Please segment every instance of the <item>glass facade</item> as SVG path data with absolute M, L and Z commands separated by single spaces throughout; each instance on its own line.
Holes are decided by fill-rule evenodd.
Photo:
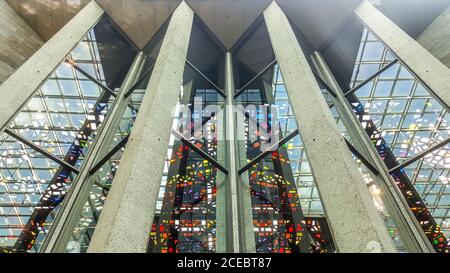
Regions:
M 105 17 L 91 30 L 86 35 L 54 71 L 7 128 L 12 134 L 33 144 L 47 153 L 77 168 L 83 164 L 83 160 L 114 100 L 117 83 L 106 81 L 102 59 L 104 53 L 99 48 L 112 41 L 120 43 L 124 40 L 111 27 L 111 22 Z M 78 173 L 59 164 L 10 134 L 3 133 L 1 145 L 1 198 L 0 248 L 5 252 L 14 251 L 38 251 L 57 213 L 61 203 Z M 108 36 L 108 40 L 96 36 L 97 32 Z M 122 75 L 116 74 L 107 76 L 119 79 Z M 126 52 L 131 49 L 124 48 L 121 50 Z M 115 65 L 110 60 L 108 65 Z M 126 62 L 121 68 L 126 68 Z
M 319 190 L 317 181 L 289 98 L 283 78 L 264 20 L 258 19 L 237 41 L 231 50 L 226 49 L 199 17 L 195 17 L 184 67 L 179 86 L 177 104 L 172 113 L 173 119 L 165 160 L 155 206 L 153 223 L 149 223 L 147 253 L 203 253 L 230 252 L 230 229 L 241 231 L 250 228 L 249 234 L 242 235 L 255 253 L 328 253 L 338 251 Z M 164 23 L 145 47 L 140 51 L 121 32 L 108 16 L 104 15 L 47 78 L 0 135 L 0 252 L 39 252 L 45 250 L 51 237 L 53 252 L 83 253 L 87 251 L 120 165 L 143 103 L 153 73 L 168 23 Z M 429 241 L 437 252 L 449 252 L 450 168 L 450 117 L 446 108 L 420 80 L 369 30 L 364 29 L 350 85 L 344 96 L 378 153 Z M 397 228 L 381 198 L 382 192 L 374 182 L 377 170 L 358 151 L 332 91 L 318 75 L 314 75 L 326 102 L 359 168 L 359 174 L 366 185 L 398 251 L 407 252 Z M 240 213 L 237 222 L 231 224 L 232 176 L 245 191 L 238 191 L 237 208 L 251 215 L 246 224 Z M 227 84 L 232 77 L 232 106 L 238 110 L 230 116 L 226 115 Z M 230 145 L 236 150 L 238 171 L 229 169 Z M 239 139 L 226 139 L 226 126 L 232 126 Z M 227 52 L 232 56 L 231 72 L 227 71 Z M 307 57 L 316 50 L 307 50 L 299 37 L 299 42 Z

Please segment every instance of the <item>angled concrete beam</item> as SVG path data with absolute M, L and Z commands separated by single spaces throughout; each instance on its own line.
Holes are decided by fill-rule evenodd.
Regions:
M 317 185 L 334 240 L 339 252 L 370 252 L 374 251 L 387 252 L 396 252 L 395 248 L 384 224 L 378 214 L 369 192 L 354 160 L 344 141 L 334 120 L 308 63 L 286 16 L 274 1 L 264 12 L 264 17 L 275 54 L 282 72 L 285 84 L 293 111 L 300 130 L 307 155 L 315 177 Z
M 398 57 L 402 64 L 415 74 L 439 101 L 448 109 L 450 109 L 450 70 L 440 61 L 421 45 L 401 29 L 381 12 L 368 2 L 364 1 L 355 11 L 355 14 L 368 29 Z
M 183 75 L 193 21 L 194 13 L 187 4 L 183 1 L 174 12 L 171 18 L 152 74 L 132 132 L 109 194 L 92 239 L 88 252 L 146 252 L 148 244 L 150 231 L 156 208 L 156 203 L 173 120 L 171 113 L 177 102 Z
M 96 23 L 100 20 L 104 12 L 102 8 L 94 1 L 92 1 L 84 8 L 56 34 L 46 43 L 0 86 L 0 110 L 0 132 L 4 129 L 14 117 L 16 113 L 24 107 L 28 100 L 34 93 L 45 81 L 52 72 Z

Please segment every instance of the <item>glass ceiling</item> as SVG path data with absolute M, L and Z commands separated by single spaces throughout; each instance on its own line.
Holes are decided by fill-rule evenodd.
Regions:
M 356 98 L 361 102 L 360 106 L 354 99 L 352 104 L 356 109 L 361 108 L 362 123 L 364 127 L 370 126 L 370 119 L 379 131 L 379 143 L 373 138 L 377 147 L 382 147 L 382 138 L 400 164 L 425 151 L 431 146 L 448 139 L 450 131 L 450 117 L 448 112 L 412 74 L 403 66 L 399 62 L 395 64 L 360 88 L 355 93 Z M 449 226 L 450 188 L 448 184 L 450 165 L 450 145 L 446 146 L 428 154 L 416 162 L 401 169 L 401 174 L 393 176 L 398 184 L 401 175 L 406 175 L 409 179 L 431 214 L 443 230 L 447 238 L 450 234 Z M 368 31 L 364 30 L 352 79 L 351 87 L 355 87 L 395 59 L 392 55 L 377 38 Z M 437 234 L 431 242 L 436 246 L 442 244 L 441 238 Z M 394 161 L 393 166 L 387 166 L 391 168 L 396 165 Z

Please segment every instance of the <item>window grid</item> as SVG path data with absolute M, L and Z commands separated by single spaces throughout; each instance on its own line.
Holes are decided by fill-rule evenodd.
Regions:
M 385 71 L 354 93 L 364 108 L 365 112 L 363 119 L 372 120 L 400 164 L 404 162 L 433 145 L 441 142 L 449 137 L 450 127 L 450 117 L 447 111 L 405 67 L 398 63 Z M 427 155 L 418 161 L 406 167 L 402 170 L 407 175 L 427 206 L 431 214 L 448 238 L 450 234 L 449 218 L 449 209 L 450 189 L 448 185 L 450 162 L 450 146 L 448 145 Z M 365 29 L 362 38 L 350 87 L 354 87 L 393 60 L 393 55 L 370 32 Z M 363 126 L 367 125 L 363 120 Z

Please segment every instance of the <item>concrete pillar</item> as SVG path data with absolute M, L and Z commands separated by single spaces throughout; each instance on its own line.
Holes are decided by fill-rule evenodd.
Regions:
M 450 109 L 450 80 L 450 70 L 441 62 L 388 18 L 371 4 L 365 0 L 354 12 L 357 17 L 363 22 L 369 30 L 373 33 L 398 57 L 400 61 L 416 75 L 439 101 L 448 109 Z
M 425 48 L 444 64 L 450 68 L 450 6 L 443 11 L 441 15 L 436 18 L 418 38 L 417 41 Z
M 236 126 L 235 114 L 233 109 L 234 101 L 234 91 L 235 93 L 233 78 L 233 69 L 231 53 L 227 53 L 225 59 L 225 91 L 227 96 L 226 101 L 226 135 L 225 137 L 227 145 L 227 167 L 229 171 L 227 182 L 228 182 L 228 188 L 229 192 L 227 200 L 229 219 L 230 221 L 227 227 L 229 230 L 230 238 L 232 243 L 229 251 L 237 253 L 241 252 L 240 242 L 244 242 L 241 238 L 241 227 L 239 223 L 240 218 L 239 215 L 240 213 L 238 201 L 238 177 L 239 161 L 237 156 L 236 145 L 235 146 L 236 138 L 235 134 Z
M 227 183 L 228 187 L 227 205 L 229 218 L 230 221 L 227 227 L 231 233 L 232 247 L 229 251 L 236 253 L 249 252 L 251 253 L 256 251 L 255 246 L 255 239 L 253 229 L 253 221 L 251 199 L 249 189 L 248 174 L 244 173 L 241 177 L 238 173 L 239 169 L 245 165 L 246 157 L 243 161 L 242 157 L 246 154 L 244 142 L 237 136 L 236 130 L 238 129 L 237 122 L 244 122 L 238 119 L 239 115 L 234 110 L 235 103 L 234 96 L 235 91 L 234 84 L 232 55 L 228 51 L 225 58 L 225 91 L 227 96 L 226 101 L 226 121 L 225 125 L 227 149 L 227 167 L 229 171 Z
M 385 226 L 378 214 L 369 192 L 346 144 L 329 110 L 325 100 L 286 16 L 276 3 L 272 2 L 264 12 L 264 16 L 272 45 L 282 73 L 290 101 L 300 131 L 311 168 L 316 179 L 319 192 L 335 243 L 339 252 L 392 252 L 396 251 Z
M 0 33 L 0 85 L 12 74 L 32 55 L 45 43 L 43 41 L 38 35 L 5 0 L 0 0 L 0 23 L 2 27 Z
M 218 171 L 216 175 L 216 253 L 226 253 L 232 250 L 230 239 L 232 235 L 229 228 L 230 224 L 230 220 L 228 218 L 228 214 L 227 212 L 231 210 L 227 205 L 227 200 L 229 189 L 229 184 L 227 179 L 227 175 L 219 171 Z M 217 149 L 217 160 L 222 166 L 226 166 L 227 160 L 227 152 L 226 141 L 222 138 L 218 138 Z M 225 118 L 222 110 L 217 115 L 217 119 L 219 122 L 223 122 Z M 218 126 L 218 135 L 224 135 L 223 129 Z M 223 104 L 221 107 L 225 107 Z
M 63 60 L 92 27 L 96 24 L 103 14 L 103 9 L 94 1 L 92 1 L 82 10 L 31 57 L 12 75 L 0 86 L 0 110 L 0 131 L 2 131 L 5 127 L 13 118 L 16 112 L 20 110 L 34 93 L 45 81 L 48 76 L 55 68 Z
M 92 239 L 88 252 L 146 252 L 149 238 L 149 234 L 154 216 L 164 162 L 171 132 L 172 120 L 172 108 L 176 105 L 184 70 L 185 63 L 193 21 L 194 13 L 183 0 L 172 15 L 166 33 L 137 118 L 123 157 Z

